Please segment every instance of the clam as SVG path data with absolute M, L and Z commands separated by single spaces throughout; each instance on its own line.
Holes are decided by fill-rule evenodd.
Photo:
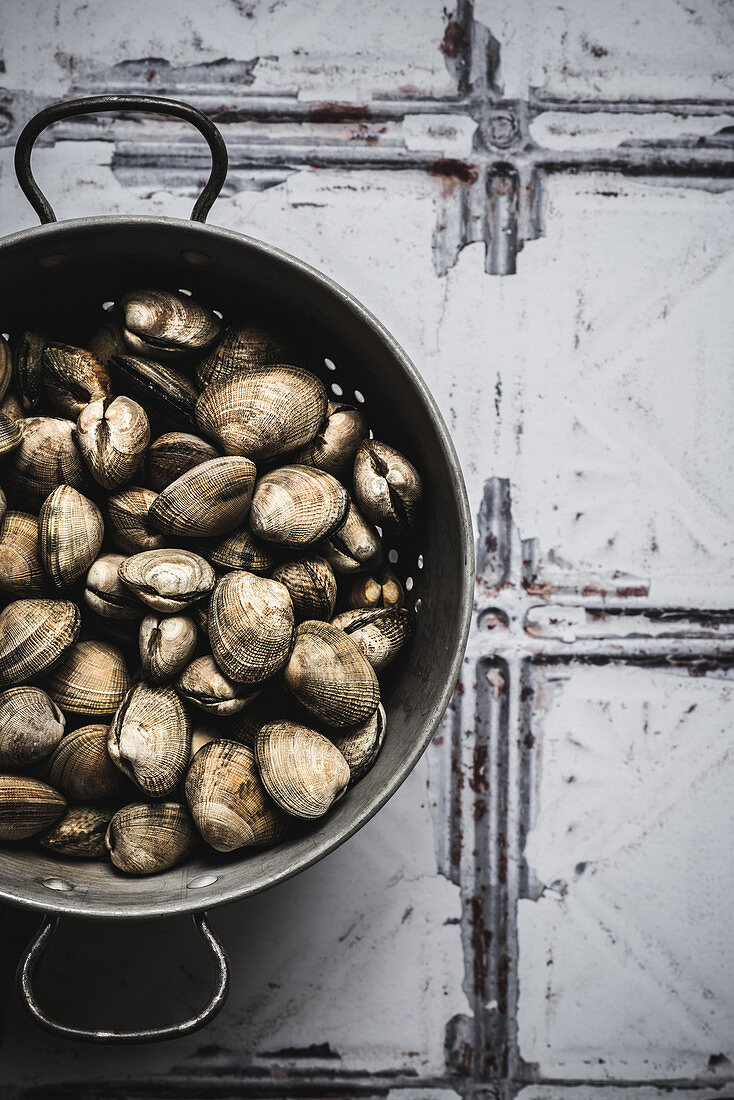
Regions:
M 45 338 L 37 332 L 25 331 L 18 340 L 15 349 L 15 384 L 17 388 L 24 414 L 33 410 L 38 404 L 41 398 L 42 388 L 42 356 L 45 343 Z
M 221 723 L 218 728 L 211 726 L 205 726 L 195 727 L 192 732 L 191 749 L 191 759 L 205 745 L 227 734 L 218 732 L 221 727 Z
M 412 635 L 414 630 L 414 619 L 410 612 L 400 606 L 369 609 L 362 608 L 345 611 L 333 619 L 332 625 L 344 630 L 356 644 L 375 671 L 381 671 L 392 661 Z
M 361 412 L 355 407 L 345 403 L 338 403 L 329 401 L 327 406 L 324 418 L 314 438 L 294 457 L 298 463 L 317 467 L 336 476 L 342 475 L 350 469 L 356 452 L 361 442 L 367 435 L 367 425 Z
M 183 777 L 190 755 L 191 724 L 175 691 L 166 687 L 152 687 L 142 681 L 132 687 L 118 709 L 109 728 L 107 745 L 109 754 L 115 764 L 151 798 L 160 798 L 170 793 Z
M 318 621 L 307 621 L 298 626 L 293 650 L 283 672 L 284 685 L 304 708 L 328 725 L 333 727 L 356 726 L 364 724 L 375 711 L 380 701 L 379 685 L 374 671 L 351 638 L 343 631 L 329 624 Z
M 184 700 L 212 715 L 223 717 L 240 712 L 258 693 L 258 689 L 252 690 L 241 683 L 230 679 L 222 673 L 211 656 L 207 655 L 194 659 L 180 674 L 173 685 Z
M 132 554 L 161 548 L 165 542 L 164 537 L 151 526 L 149 520 L 150 509 L 158 495 L 150 489 L 134 486 L 110 496 L 107 501 L 107 512 L 110 531 L 115 542 L 122 551 Z
M 4 491 L 0 487 L 0 525 L 7 514 L 7 499 Z
M 0 694 L 0 768 L 22 768 L 50 754 L 63 737 L 65 725 L 65 717 L 45 692 L 35 687 L 22 686 L 9 689 Z
M 124 555 L 109 553 L 100 555 L 92 564 L 87 573 L 85 584 L 84 599 L 89 608 L 105 619 L 120 620 L 138 620 L 144 613 L 144 608 L 127 587 L 120 581 L 118 573 L 120 565 L 126 560 Z M 0 547 L 2 540 L 2 533 L 0 529 Z
M 152 410 L 176 425 L 183 423 L 192 428 L 196 428 L 194 409 L 198 396 L 198 392 L 192 382 L 177 370 L 154 361 L 136 356 L 118 355 L 110 359 L 110 370 L 118 382 L 119 388 L 130 393 L 148 410 Z
M 23 422 L 15 420 L 8 416 L 0 413 L 0 456 L 8 453 L 16 448 L 20 445 L 23 434 Z
M 127 338 L 136 337 L 143 342 L 143 354 L 150 354 L 154 357 L 159 354 L 178 357 L 202 351 L 209 347 L 219 336 L 221 324 L 217 315 L 197 302 L 193 298 L 165 290 L 143 290 L 124 295 L 119 301 Z M 147 344 L 150 352 L 144 349 Z
M 0 403 L 3 400 L 9 387 L 13 371 L 13 355 L 9 344 L 5 337 L 0 336 Z
M 195 823 L 204 840 L 217 851 L 228 852 L 242 847 L 272 845 L 281 840 L 287 831 L 287 819 L 268 795 L 258 774 L 253 751 L 245 745 L 221 737 L 201 748 L 191 762 L 186 779 L 186 796 Z
M 226 328 L 221 340 L 202 360 L 197 368 L 197 380 L 202 388 L 256 367 L 269 366 L 287 362 L 288 354 L 283 344 L 272 334 L 259 326 L 252 324 L 246 324 L 235 327 Z
M 350 769 L 352 784 L 358 782 L 371 768 L 382 746 L 386 730 L 386 715 L 381 703 L 369 720 L 361 727 L 344 731 L 334 738 L 334 743 L 344 757 Z
M 323 816 L 345 792 L 350 782 L 350 770 L 346 760 L 332 742 L 321 734 L 303 725 L 287 722 L 274 722 L 263 726 L 257 738 L 255 752 L 262 782 L 271 797 L 284 811 L 298 818 L 311 819 Z
M 294 617 L 292 604 L 287 588 L 278 582 L 242 571 L 227 573 L 217 584 L 210 601 L 208 620 L 208 632 L 214 658 L 222 671 L 231 679 L 246 683 L 259 683 L 278 671 L 287 661 L 293 641 Z
M 42 386 L 49 400 L 61 413 L 75 420 L 87 404 L 107 397 L 111 391 L 111 381 L 106 367 L 90 352 L 84 349 L 60 343 L 46 343 L 42 353 Z
M 226 456 L 208 460 L 187 471 L 161 491 L 150 510 L 150 523 L 166 535 L 172 537 L 204 537 L 224 534 L 233 530 L 244 520 L 249 509 L 256 473 L 255 465 L 248 458 Z
M 113 812 L 111 808 L 91 806 L 75 806 L 67 810 L 65 815 L 40 838 L 40 844 L 46 849 L 59 855 L 77 858 L 102 858 L 106 855 L 105 836 Z
M 139 645 L 141 662 L 146 678 L 153 683 L 160 683 L 177 675 L 193 658 L 197 637 L 196 625 L 190 616 L 181 614 L 169 616 L 148 613 L 140 624 Z
M 24 776 L 0 775 L 0 840 L 20 840 L 36 834 L 56 821 L 67 809 L 66 801 L 53 787 L 42 781 Z
M 421 479 L 414 465 L 398 451 L 388 445 L 373 439 L 366 439 L 360 446 L 355 456 L 354 467 L 354 490 L 357 503 L 366 516 L 376 524 L 403 531 L 410 529 L 414 525 L 422 493 Z
M 66 600 L 42 599 L 18 599 L 0 611 L 0 686 L 19 684 L 50 669 L 62 656 L 78 635 L 81 623 L 80 611 L 75 604 Z
M 136 402 L 125 396 L 106 398 L 90 402 L 79 415 L 75 433 L 75 440 L 85 462 L 95 480 L 107 490 L 119 489 L 130 480 L 141 463 L 150 438 L 150 425 L 144 409 Z
M 57 587 L 67 587 L 86 572 L 99 553 L 104 536 L 104 524 L 100 510 L 94 503 L 69 485 L 59 485 L 49 496 L 44 503 L 39 514 L 39 548 L 41 560 L 47 572 Z
M 210 562 L 223 570 L 244 570 L 255 573 L 262 574 L 269 572 L 276 564 L 276 558 L 272 547 L 256 539 L 247 526 L 241 529 L 212 542 L 203 545 L 201 552 Z
M 204 432 L 216 440 L 227 454 L 245 455 L 256 461 L 284 454 L 299 448 L 310 441 L 318 429 L 326 408 L 326 393 L 322 382 L 314 375 L 298 367 L 281 364 L 226 378 L 207 387 L 196 402 L 196 418 Z
M 211 444 L 200 437 L 189 433 L 179 432 L 169 432 L 158 437 L 149 447 L 145 461 L 146 479 L 154 491 L 160 492 L 183 474 L 203 462 L 219 457 L 219 453 Z
M 74 802 L 105 798 L 118 794 L 124 782 L 121 772 L 112 761 L 107 750 L 108 726 L 100 724 L 90 724 L 82 727 L 65 735 L 54 750 L 48 761 L 46 776 L 49 783 Z
M 296 620 L 313 619 L 331 619 L 335 607 L 337 592 L 337 582 L 330 565 L 323 557 L 313 556 L 294 561 L 283 563 L 273 570 L 272 579 L 281 582 L 288 589 L 293 605 Z
M 204 558 L 190 551 L 172 548 L 147 551 L 129 557 L 121 565 L 119 571 L 120 578 L 138 598 L 156 611 L 169 612 L 178 612 L 210 592 L 215 584 L 216 576 L 211 566 Z
M 87 337 L 84 346 L 105 366 L 109 363 L 113 356 L 123 354 L 127 351 L 127 347 L 122 329 L 118 322 L 108 315 L 105 321 Z
M 22 421 L 23 434 L 20 445 L 9 454 L 5 464 L 7 485 L 22 502 L 25 507 L 39 506 L 60 483 L 79 489 L 85 488 L 88 479 L 84 463 L 73 439 L 74 425 L 72 421 L 48 417 L 32 417 Z
M 0 404 L 0 412 L 9 418 L 16 421 L 25 419 L 25 412 L 15 391 L 11 389 L 7 391 L 4 398 Z
M 65 712 L 84 715 L 109 715 L 115 712 L 121 703 L 130 686 L 130 677 L 123 654 L 117 647 L 107 642 L 89 640 L 73 643 L 45 680 L 45 687 L 48 693 Z
M 191 854 L 198 842 L 188 809 L 176 802 L 145 803 L 137 802 L 128 805 L 117 811 L 110 821 L 106 833 L 105 844 L 112 862 L 119 870 L 133 874 L 147 874 L 158 873 L 175 866 Z
M 349 505 L 349 495 L 342 485 L 329 474 L 304 465 L 287 465 L 275 469 L 261 477 L 256 484 L 250 507 L 250 527 L 255 536 L 268 541 L 291 546 L 311 546 L 329 537 L 344 521 Z
M 16 596 L 41 596 L 46 592 L 47 582 L 40 557 L 39 548 L 38 521 L 36 517 L 22 512 L 7 511 L 4 516 L 0 525 L 0 588 Z
M 348 591 L 346 600 L 348 608 L 375 608 L 402 607 L 404 603 L 404 592 L 402 584 L 390 569 L 384 567 L 373 574 L 360 576 L 355 579 Z
M 363 518 L 351 500 L 344 523 L 321 545 L 320 550 L 335 570 L 341 573 L 350 573 L 380 565 L 382 558 L 382 547 L 379 535 L 375 528 Z

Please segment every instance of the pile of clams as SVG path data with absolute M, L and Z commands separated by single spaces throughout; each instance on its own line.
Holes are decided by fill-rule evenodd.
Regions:
M 330 398 L 321 379 L 298 363 L 279 337 L 256 323 L 230 323 L 186 292 L 157 289 L 129 292 L 112 304 L 83 347 L 55 340 L 54 334 L 28 330 L 0 347 L 0 841 L 33 841 L 64 857 L 108 859 L 120 870 L 138 875 L 164 871 L 206 846 L 218 852 L 273 845 L 327 812 L 373 766 L 388 728 L 378 680 L 409 642 L 415 622 L 383 549 L 383 534 L 397 540 L 414 530 L 421 504 L 421 479 L 412 462 L 389 444 L 375 439 L 360 408 Z

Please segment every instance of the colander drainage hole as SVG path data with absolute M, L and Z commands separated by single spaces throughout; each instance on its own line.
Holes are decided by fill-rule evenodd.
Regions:
M 328 358 L 324 358 L 324 363 L 327 369 L 331 371 L 336 371 L 336 366 L 333 361 Z
M 178 293 L 187 296 L 191 297 L 193 292 L 189 289 L 185 288 L 178 288 Z
M 341 397 L 343 394 L 343 390 L 341 386 L 334 382 L 331 386 L 332 391 L 336 396 Z
M 397 550 L 391 549 L 388 554 L 388 559 L 391 564 L 396 564 L 399 559 L 399 555 Z
M 106 301 L 102 303 L 102 309 L 108 312 L 114 309 L 114 305 L 115 305 L 114 301 Z
M 417 566 L 419 570 L 422 570 L 424 566 L 424 559 L 422 554 L 419 554 L 418 557 L 417 562 Z
M 358 403 L 362 404 L 365 403 L 365 398 L 361 391 L 354 389 L 354 396 Z
M 407 576 L 405 583 L 405 588 L 407 591 L 411 591 L 413 587 L 414 583 L 412 576 Z
M 217 882 L 219 876 L 212 874 L 203 874 L 190 880 L 187 884 L 187 888 L 194 889 L 204 888 Z
M 72 891 L 75 887 L 64 880 L 56 878 L 41 879 L 41 884 L 45 887 L 51 890 L 63 892 Z
M 419 597 L 415 603 L 415 612 L 418 613 L 421 611 L 422 607 L 422 601 Z

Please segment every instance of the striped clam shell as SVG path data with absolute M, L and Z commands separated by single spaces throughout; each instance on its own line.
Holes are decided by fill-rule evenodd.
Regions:
M 60 484 L 66 484 L 78 489 L 84 489 L 88 482 L 88 473 L 73 438 L 75 424 L 70 420 L 42 416 L 28 418 L 22 421 L 23 434 L 20 445 L 9 454 L 5 463 L 5 484 L 26 507 L 34 508 L 41 505 L 50 493 Z
M 129 557 L 119 567 L 119 577 L 139 599 L 158 612 L 178 612 L 209 593 L 215 585 L 216 576 L 211 566 L 204 558 L 190 551 L 173 548 L 143 552 Z
M 111 392 L 111 381 L 106 367 L 90 352 L 85 349 L 61 343 L 46 343 L 42 353 L 42 385 L 48 399 L 63 415 L 76 419 L 88 403 L 107 397 Z
M 311 556 L 279 565 L 273 570 L 272 579 L 284 584 L 290 595 L 294 610 L 296 621 L 311 619 L 331 619 L 335 607 L 337 592 L 337 582 L 330 565 L 323 557 Z
M 107 490 L 120 488 L 131 479 L 140 465 L 150 438 L 150 425 L 144 409 L 136 402 L 125 396 L 105 398 L 91 402 L 83 409 L 78 418 L 75 434 L 76 443 L 89 470 L 97 483 Z
M 12 451 L 20 445 L 23 434 L 23 422 L 14 419 L 4 414 L 0 413 L 0 456 L 4 455 Z
M 293 606 L 287 589 L 279 582 L 242 571 L 228 573 L 217 583 L 211 598 L 208 617 L 208 633 L 214 659 L 228 678 L 244 683 L 259 683 L 276 673 L 286 663 L 293 642 L 294 620 Z
M 48 784 L 42 781 L 24 776 L 0 775 L 0 840 L 20 840 L 36 834 L 49 826 L 66 812 L 67 804 L 63 796 Z
M 352 784 L 356 783 L 370 770 L 378 755 L 384 740 L 387 724 L 384 707 L 380 704 L 374 713 L 363 726 L 343 731 L 334 739 L 334 743 L 346 760 L 350 770 Z
M 20 599 L 6 606 L 0 613 L 0 686 L 19 684 L 50 669 L 60 658 L 77 637 L 81 624 L 81 615 L 76 605 L 68 600 L 45 599 Z
M 351 638 L 342 630 L 321 621 L 307 621 L 298 626 L 293 650 L 283 672 L 284 685 L 302 706 L 317 718 L 332 727 L 358 726 L 364 724 L 375 711 L 380 701 L 379 685 L 374 671 Z
M 118 302 L 128 339 L 132 335 L 148 345 L 153 356 L 159 351 L 174 357 L 203 351 L 211 345 L 220 334 L 221 324 L 219 317 L 192 297 L 166 290 L 154 289 L 137 291 L 122 296 Z
M 288 354 L 284 345 L 271 333 L 254 323 L 225 328 L 222 338 L 213 350 L 204 357 L 197 368 L 197 380 L 202 388 L 222 380 L 257 367 L 274 365 L 288 361 Z
M 153 687 L 142 681 L 131 688 L 115 714 L 108 732 L 107 749 L 114 763 L 150 797 L 159 799 L 170 793 L 183 778 L 190 756 L 191 729 L 189 719 L 176 693 L 171 688 L 159 686 Z
M 196 435 L 184 432 L 168 432 L 160 436 L 149 446 L 145 460 L 146 479 L 152 489 L 160 492 L 187 471 L 201 463 L 220 456 L 220 452 L 209 442 Z
M 249 458 L 235 456 L 224 456 L 205 461 L 186 472 L 161 491 L 150 509 L 150 523 L 168 536 L 193 537 L 209 537 L 230 532 L 242 523 L 248 512 L 256 475 L 255 465 Z
M 68 733 L 63 737 L 49 758 L 46 776 L 49 783 L 74 802 L 80 802 L 113 796 L 121 790 L 124 781 L 120 770 L 114 765 L 107 751 L 108 725 L 90 724 Z
M 67 810 L 66 814 L 40 838 L 41 846 L 58 855 L 76 858 L 102 858 L 106 855 L 105 836 L 113 812 L 111 808 L 98 806 L 73 806 Z
M 65 718 L 51 698 L 38 687 L 18 686 L 0 693 L 0 768 L 22 768 L 50 754 L 62 739 L 65 727 Z
M 264 725 L 257 737 L 255 752 L 262 782 L 272 798 L 284 811 L 297 818 L 311 819 L 323 816 L 346 791 L 351 778 L 349 766 L 337 747 L 325 736 L 303 725 L 289 722 L 275 722 Z
M 48 588 L 47 578 L 40 559 L 38 521 L 36 517 L 22 512 L 7 511 L 4 516 L 0 525 L 0 588 L 16 596 L 43 596 Z
M 131 486 L 107 498 L 107 506 L 108 528 L 114 541 L 122 551 L 130 554 L 162 548 L 165 543 L 164 537 L 152 527 L 149 517 L 150 510 L 157 497 L 156 493 L 149 489 L 137 486 Z
M 60 588 L 70 585 L 87 571 L 100 552 L 104 536 L 104 524 L 101 512 L 94 503 L 71 486 L 61 484 L 47 498 L 39 512 L 39 550 L 42 563 L 55 585 Z
M 114 713 L 130 686 L 130 677 L 124 657 L 120 650 L 110 643 L 93 640 L 86 640 L 72 644 L 45 680 L 45 690 L 65 712 L 86 715 L 106 715 Z
M 287 546 L 312 546 L 329 537 L 344 521 L 349 505 L 349 496 L 345 488 L 332 476 L 322 471 L 304 465 L 286 465 L 271 471 L 260 478 L 256 484 L 250 507 L 250 528 L 256 537 Z
M 398 607 L 368 609 L 362 608 L 348 610 L 335 617 L 332 621 L 332 625 L 344 630 L 356 644 L 365 657 L 376 671 L 381 671 L 392 661 L 403 648 L 414 632 L 414 617 L 408 610 Z
M 264 575 L 276 565 L 277 560 L 272 546 L 257 540 L 247 526 L 240 529 L 217 540 L 202 545 L 201 552 L 212 564 L 223 570 L 243 570 Z
M 177 802 L 144 803 L 136 801 L 117 811 L 111 819 L 106 833 L 105 846 L 115 867 L 130 874 L 146 874 L 159 873 L 172 867 L 188 857 L 196 846 L 198 840 L 188 809 Z

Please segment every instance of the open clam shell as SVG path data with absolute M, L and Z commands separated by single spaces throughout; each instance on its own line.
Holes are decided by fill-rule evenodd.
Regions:
M 316 467 L 336 476 L 341 476 L 349 470 L 353 462 L 354 456 L 361 442 L 368 434 L 366 421 L 359 409 L 346 403 L 328 402 L 324 418 L 314 438 L 296 454 L 295 462 Z
M 81 616 L 76 604 L 66 600 L 44 599 L 20 599 L 11 603 L 0 612 L 0 687 L 22 683 L 50 669 L 60 658 L 77 637 L 81 624 Z
M 130 686 L 130 677 L 123 654 L 116 646 L 106 642 L 89 640 L 77 642 L 70 646 L 58 664 L 45 679 L 45 687 L 48 693 L 65 712 L 92 716 L 113 714 L 120 705 Z
M 7 775 L 0 775 L 0 840 L 20 840 L 31 836 L 48 827 L 66 812 L 67 804 L 63 796 L 48 784 L 39 780 L 23 776 Z
M 393 572 L 387 566 L 369 575 L 361 575 L 354 580 L 347 593 L 346 601 L 348 608 L 377 608 L 400 607 L 404 606 L 405 598 L 403 586 Z
M 107 490 L 117 489 L 129 482 L 140 465 L 150 438 L 150 425 L 144 409 L 136 402 L 125 396 L 105 398 L 90 402 L 81 412 L 78 418 L 75 434 L 76 443 L 88 468 L 95 480 Z
M 225 456 L 208 460 L 187 471 L 160 492 L 150 509 L 150 523 L 169 537 L 204 537 L 224 534 L 233 530 L 243 522 L 248 512 L 256 475 L 255 464 L 247 458 L 236 456 Z
M 140 659 L 146 678 L 153 683 L 161 683 L 176 676 L 193 658 L 197 640 L 197 629 L 193 619 L 188 615 L 181 614 L 165 616 L 159 613 L 145 615 L 140 625 L 139 641 Z
M 201 463 L 221 456 L 220 452 L 207 441 L 194 434 L 182 432 L 168 432 L 158 437 L 148 449 L 145 461 L 146 479 L 152 489 L 159 493 L 183 474 Z
M 191 818 L 186 808 L 177 802 L 148 803 L 136 802 L 128 805 L 117 811 L 111 819 L 106 834 L 105 845 L 112 862 L 118 869 L 131 874 L 149 874 L 162 872 L 176 865 L 188 857 L 196 847 L 197 837 Z
M 124 781 L 121 773 L 111 759 L 107 750 L 108 726 L 101 724 L 90 724 L 66 734 L 57 745 L 48 761 L 46 777 L 49 783 L 74 802 L 82 802 L 116 795 L 122 788 Z
M 368 609 L 354 609 L 343 612 L 332 620 L 332 625 L 345 631 L 356 644 L 365 657 L 376 671 L 380 671 L 389 665 L 405 645 L 414 632 L 414 618 L 407 609 L 395 607 Z
M 43 416 L 29 418 L 21 421 L 23 434 L 20 445 L 9 454 L 5 463 L 5 477 L 4 482 L 23 506 L 33 509 L 39 506 L 59 484 L 66 484 L 77 489 L 84 489 L 88 482 L 88 473 L 73 438 L 75 424 L 69 420 Z
M 110 369 L 121 390 L 128 392 L 148 410 L 152 410 L 179 428 L 183 425 L 196 430 L 197 426 L 194 410 L 198 396 L 198 392 L 192 382 L 181 372 L 152 360 L 137 356 L 119 355 L 110 359 Z
M 199 385 L 203 388 L 219 381 L 259 367 L 288 362 L 288 352 L 282 343 L 270 332 L 253 323 L 225 328 L 221 341 L 202 360 L 197 368 L 197 378 Z
M 132 486 L 108 497 L 107 504 L 108 527 L 113 540 L 121 550 L 129 554 L 159 549 L 165 545 L 164 536 L 152 527 L 149 516 L 150 510 L 157 497 L 156 493 L 144 487 Z
M 378 525 L 406 532 L 414 525 L 422 493 L 421 479 L 415 467 L 403 454 L 388 445 L 373 439 L 367 439 L 362 442 L 355 456 L 354 465 L 354 490 L 357 503 L 366 516 Z
M 311 556 L 279 565 L 273 570 L 272 579 L 284 584 L 290 595 L 294 610 L 296 621 L 311 619 L 331 619 L 335 607 L 337 592 L 337 582 L 330 565 L 323 557 Z
M 71 486 L 61 484 L 49 496 L 44 503 L 39 514 L 39 551 L 44 568 L 56 586 L 60 588 L 71 584 L 86 572 L 99 553 L 104 537 L 104 524 L 101 512 L 94 503 Z
M 327 623 L 316 621 L 306 621 L 298 626 L 293 649 L 282 675 L 284 685 L 304 708 L 328 725 L 335 727 L 356 726 L 364 724 L 375 711 L 380 701 L 379 685 L 374 671 L 351 638 L 343 631 Z
M 47 693 L 36 687 L 19 686 L 0 693 L 0 768 L 22 768 L 49 755 L 63 738 L 65 726 L 65 717 Z
M 105 836 L 113 812 L 111 808 L 95 806 L 75 806 L 68 809 L 65 815 L 40 838 L 41 846 L 58 855 L 76 858 L 102 858 L 106 855 Z
M 351 773 L 351 785 L 357 782 L 370 770 L 378 755 L 383 743 L 387 726 L 387 722 L 384 708 L 381 703 L 374 713 L 363 726 L 342 731 L 334 739 L 334 744 L 345 758 Z
M 107 748 L 112 761 L 151 798 L 160 798 L 170 793 L 183 778 L 190 755 L 191 728 L 188 717 L 176 693 L 168 687 L 152 687 L 142 681 L 132 687 L 115 714 L 108 732 Z
M 287 813 L 298 818 L 311 819 L 323 816 L 335 801 L 345 793 L 351 778 L 349 766 L 339 750 L 327 737 L 303 725 L 287 722 L 274 722 L 263 726 L 257 738 L 255 752 L 262 782 L 272 798 Z
M 349 495 L 342 485 L 328 473 L 303 465 L 281 466 L 262 476 L 256 484 L 250 507 L 250 528 L 256 537 L 282 545 L 299 547 L 312 546 L 328 538 L 344 521 L 349 505 Z
M 320 551 L 329 562 L 333 569 L 341 573 L 351 573 L 379 566 L 382 560 L 382 545 L 378 532 L 359 512 L 353 501 L 351 501 L 343 524 L 320 546 Z
M 173 548 L 147 551 L 129 557 L 119 567 L 119 577 L 138 598 L 156 611 L 177 612 L 209 593 L 215 585 L 216 576 L 210 564 L 201 556 L 186 550 Z
M 48 582 L 40 559 L 38 525 L 37 517 L 21 512 L 7 511 L 4 516 L 0 525 L 0 588 L 18 597 L 26 596 L 31 597 L 44 595 L 48 587 Z
M 222 673 L 211 655 L 205 655 L 194 660 L 184 669 L 177 678 L 174 685 L 180 696 L 187 702 L 216 717 L 225 717 L 239 712 L 258 695 L 260 689 L 253 690 L 240 682 L 231 680 Z
M 277 560 L 273 547 L 256 539 L 246 525 L 239 530 L 213 541 L 202 544 L 201 554 L 221 570 L 243 570 L 259 574 L 265 574 L 275 567 Z
M 85 349 L 59 343 L 46 343 L 42 353 L 42 386 L 49 400 L 63 415 L 75 420 L 88 403 L 107 397 L 111 392 L 111 381 L 106 367 L 90 352 Z
M 281 583 L 242 571 L 228 573 L 218 582 L 211 598 L 208 617 L 208 632 L 214 658 L 220 668 L 230 679 L 250 684 L 262 682 L 280 669 L 287 661 L 293 639 L 294 621 L 293 606 L 287 589 Z
M 155 289 L 132 292 L 121 297 L 118 304 L 122 314 L 126 333 L 137 337 L 149 346 L 153 357 L 158 351 L 170 356 L 184 356 L 203 351 L 217 339 L 220 333 L 221 323 L 218 316 L 191 297 L 164 290 Z

